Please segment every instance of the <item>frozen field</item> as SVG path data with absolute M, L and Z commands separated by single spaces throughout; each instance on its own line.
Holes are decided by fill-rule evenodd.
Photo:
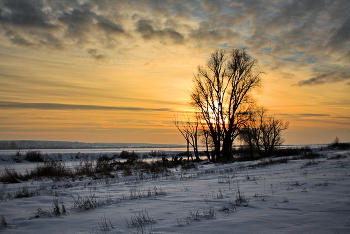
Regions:
M 228 164 L 218 164 L 200 163 L 197 168 L 186 170 L 174 167 L 170 172 L 158 174 L 149 174 L 137 171 L 127 176 L 120 171 L 113 173 L 115 178 L 94 179 L 90 178 L 70 179 L 55 182 L 50 179 L 34 180 L 13 184 L 0 184 L 0 213 L 1 219 L 0 228 L 1 233 L 267 233 L 350 233 L 350 150 L 345 151 L 323 151 L 317 152 L 325 157 L 314 159 L 291 159 L 286 163 L 271 164 L 262 166 L 261 161 L 239 162 Z M 37 163 L 15 163 L 1 160 L 1 172 L 6 167 L 13 167 L 24 170 L 34 168 Z M 33 196 L 26 198 L 14 198 L 13 194 L 24 189 L 33 192 Z M 70 160 L 64 156 L 63 160 Z M 59 209 L 55 214 L 55 207 Z

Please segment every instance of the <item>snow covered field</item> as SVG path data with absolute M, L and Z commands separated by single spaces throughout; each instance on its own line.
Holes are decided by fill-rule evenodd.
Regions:
M 115 177 L 95 180 L 91 178 L 75 179 L 67 179 L 55 182 L 49 179 L 11 184 L 0 184 L 0 213 L 1 219 L 0 232 L 7 233 L 269 233 L 350 233 L 350 150 L 345 151 L 323 151 L 317 152 L 325 156 L 315 159 L 291 159 L 287 162 L 262 166 L 261 161 L 239 162 L 224 165 L 220 164 L 200 163 L 197 168 L 183 170 L 179 167 L 162 174 L 147 174 L 139 171 L 127 176 L 120 172 L 114 172 Z M 26 189 L 33 192 L 33 196 L 26 198 L 13 198 L 13 194 Z M 28 170 L 28 163 L 15 163 L 1 161 L 1 172 L 6 167 L 25 165 Z

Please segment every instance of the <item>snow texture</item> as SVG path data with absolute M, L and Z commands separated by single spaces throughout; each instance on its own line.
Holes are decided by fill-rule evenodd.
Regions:
M 175 168 L 171 172 L 155 175 L 135 171 L 132 176 L 124 176 L 122 172 L 113 172 L 116 177 L 95 180 L 91 178 L 67 179 L 60 181 L 53 181 L 49 178 L 13 184 L 0 184 L 0 214 L 1 218 L 0 232 L 5 233 L 259 233 L 263 234 L 280 233 L 350 233 L 350 150 L 345 151 L 319 151 L 324 157 L 312 160 L 306 159 L 290 160 L 286 163 L 282 163 L 260 167 L 249 167 L 262 161 L 240 162 L 229 164 L 213 164 L 204 162 L 199 164 L 197 169 L 183 170 Z M 16 163 L 2 160 L 0 166 L 1 174 L 6 166 L 21 171 L 35 167 L 36 163 Z M 26 198 L 13 198 L 5 196 L 24 189 L 37 192 L 34 196 Z M 90 209 L 78 208 L 87 199 L 92 203 Z M 53 214 L 55 200 L 58 201 L 59 215 Z M 68 156 L 62 159 L 69 161 Z M 67 212 L 63 212 L 62 204 Z

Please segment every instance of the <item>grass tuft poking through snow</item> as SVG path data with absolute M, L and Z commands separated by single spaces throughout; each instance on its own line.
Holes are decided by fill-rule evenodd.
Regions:
M 151 224 L 156 222 L 154 219 L 150 218 L 150 217 L 147 210 L 143 210 L 131 216 L 130 219 L 126 219 L 126 227 L 130 228 L 132 227 L 136 227 L 140 228 L 147 224 Z
M 0 229 L 4 229 L 9 227 L 9 223 L 7 221 L 4 216 L 1 216 L 0 225 Z

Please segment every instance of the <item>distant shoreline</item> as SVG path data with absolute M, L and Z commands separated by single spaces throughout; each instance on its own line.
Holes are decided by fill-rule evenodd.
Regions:
M 133 149 L 147 149 L 154 148 L 152 149 L 179 148 L 183 148 L 187 145 L 169 144 L 163 144 L 141 143 L 92 143 L 64 141 L 48 141 L 26 140 L 4 140 L 0 142 L 0 150 L 37 150 L 68 149 L 66 150 L 72 149 L 76 150 L 97 149 L 95 150 L 102 149 Z M 284 148 L 295 148 L 306 147 L 317 148 L 329 145 L 327 144 L 296 144 L 294 145 L 283 145 L 279 147 Z M 233 145 L 233 147 L 237 148 L 243 145 Z
M 0 142 L 0 150 L 7 150 L 14 149 L 12 150 L 21 149 L 63 149 L 99 149 L 120 148 L 175 148 L 184 147 L 184 145 L 172 144 L 163 144 L 141 143 L 92 143 L 64 141 L 49 141 L 27 140 L 4 140 Z

